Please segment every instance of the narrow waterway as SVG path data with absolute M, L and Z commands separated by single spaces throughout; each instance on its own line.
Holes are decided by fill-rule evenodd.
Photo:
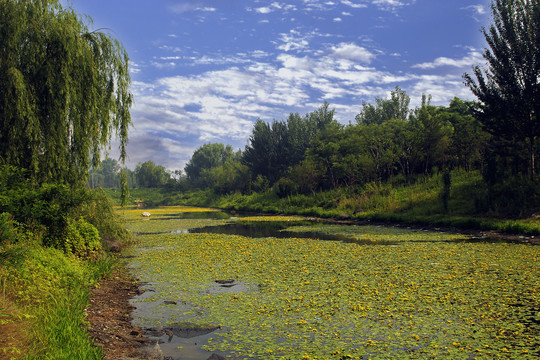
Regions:
M 540 254 L 537 247 L 522 244 L 486 243 L 464 235 L 389 227 L 319 224 L 300 217 L 268 216 L 242 216 L 219 211 L 173 207 L 151 210 L 150 220 L 143 220 L 136 211 L 126 217 L 130 228 L 141 240 L 132 253 L 131 271 L 144 283 L 144 293 L 132 300 L 134 324 L 146 329 L 146 335 L 156 340 L 165 358 L 202 360 L 228 357 L 238 359 L 321 358 L 340 359 L 344 358 L 375 359 L 415 356 L 466 358 L 474 357 L 477 349 L 495 354 L 511 353 L 532 354 L 537 350 L 534 344 L 539 341 L 539 301 L 535 289 L 540 288 Z M 502 329 L 513 330 L 511 337 L 494 337 L 493 332 Z

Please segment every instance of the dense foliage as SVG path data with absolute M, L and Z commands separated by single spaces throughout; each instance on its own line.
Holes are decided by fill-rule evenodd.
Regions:
M 90 168 L 99 166 L 103 148 L 116 133 L 120 143 L 120 162 L 125 160 L 132 98 L 129 88 L 128 56 L 118 40 L 100 31 L 92 31 L 87 24 L 91 19 L 81 17 L 57 0 L 1 0 L 0 6 L 0 282 L 2 289 L 0 296 L 0 358 L 78 359 L 102 359 L 101 349 L 96 348 L 88 335 L 85 314 L 90 288 L 111 269 L 113 263 L 106 250 L 130 239 L 130 234 L 121 224 L 105 194 L 99 190 L 91 191 L 85 187 Z M 104 167 L 109 172 L 103 178 L 104 183 L 115 186 L 119 167 L 116 161 L 106 160 Z M 118 183 L 126 196 L 126 176 Z
M 118 40 L 102 32 L 90 30 L 84 22 L 73 10 L 63 7 L 58 0 L 15 0 L 0 2 L 0 92 L 0 162 L 26 169 L 26 175 L 36 183 L 57 182 L 69 184 L 80 183 L 87 178 L 90 166 L 99 164 L 102 147 L 107 144 L 115 131 L 120 141 L 121 161 L 125 159 L 129 125 L 131 121 L 129 110 L 132 100 L 127 54 Z
M 394 186 L 413 183 L 419 179 L 439 173 L 447 174 L 442 202 L 448 202 L 452 182 L 450 176 L 452 169 L 476 170 L 484 168 L 484 157 L 490 135 L 483 130 L 481 124 L 474 115 L 477 104 L 454 97 L 448 106 L 431 106 L 429 97 L 424 96 L 421 106 L 410 111 L 408 95 L 397 86 L 388 99 L 376 99 L 376 105 L 364 104 L 362 112 L 356 116 L 355 122 L 344 126 L 333 118 L 334 113 L 326 103 L 317 110 L 302 117 L 298 114 L 291 114 L 286 121 L 275 121 L 269 124 L 259 120 L 255 125 L 248 144 L 243 152 L 232 155 L 223 163 L 219 152 L 212 152 L 208 149 L 225 149 L 224 144 L 207 144 L 197 150 L 186 168 L 186 173 L 192 172 L 193 165 L 203 163 L 199 159 L 204 152 L 206 167 L 196 182 L 191 176 L 180 178 L 175 187 L 180 190 L 197 189 L 210 189 L 219 194 L 241 193 L 246 195 L 270 191 L 281 198 L 301 194 L 314 195 L 318 192 L 345 189 L 352 193 L 361 193 L 371 186 L 381 183 L 388 183 Z M 486 210 L 487 201 L 479 200 L 479 210 Z
M 540 135 L 540 122 L 537 117 L 540 112 L 540 3 L 536 0 L 495 0 L 492 4 L 493 24 L 483 32 L 489 48 L 485 50 L 483 56 L 487 62 L 487 68 L 476 66 L 473 70 L 476 81 L 471 75 L 465 74 L 465 81 L 479 101 L 479 109 L 476 113 L 485 130 L 492 135 L 490 150 L 487 159 L 490 173 L 487 177 L 489 183 L 497 182 L 497 177 L 512 174 L 528 175 L 534 181 L 538 166 L 536 159 L 538 148 L 537 140 Z

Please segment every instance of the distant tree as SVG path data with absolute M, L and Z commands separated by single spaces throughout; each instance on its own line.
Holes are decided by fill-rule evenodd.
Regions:
M 286 123 L 278 121 L 269 124 L 259 119 L 255 124 L 251 135 L 249 139 L 249 143 L 246 147 L 243 153 L 242 161 L 250 170 L 255 177 L 260 175 L 269 180 L 272 184 L 282 176 L 287 168 L 286 159 L 284 156 L 288 147 L 288 133 Z
M 164 186 L 168 181 L 170 179 L 170 175 L 163 166 L 157 165 L 152 161 L 146 161 L 146 162 L 137 164 L 135 170 L 135 174 L 137 182 L 140 187 L 155 188 Z
M 322 131 L 330 124 L 334 121 L 334 117 L 335 109 L 329 110 L 329 102 L 324 102 L 324 104 L 315 111 L 311 112 L 312 113 L 307 114 L 306 118 L 307 118 L 312 128 L 314 128 L 318 131 Z
M 540 2 L 536 0 L 493 0 L 491 7 L 494 23 L 487 29 L 482 30 L 489 47 L 484 51 L 483 56 L 487 62 L 487 68 L 477 66 L 473 68 L 474 77 L 464 73 L 465 82 L 479 101 L 478 117 L 487 131 L 493 136 L 492 141 L 499 155 L 504 157 L 509 155 L 513 157 L 513 166 L 517 165 L 519 173 L 527 173 L 534 179 L 538 165 L 536 160 L 537 140 L 540 134 L 540 122 L 537 117 L 540 112 Z M 527 154 L 525 169 L 519 167 L 521 153 L 524 149 Z
M 100 165 L 97 169 L 92 169 L 90 176 L 90 186 L 93 188 L 99 187 L 108 188 L 118 188 L 120 184 L 120 173 L 121 169 L 118 161 L 114 159 L 107 158 L 100 162 L 102 163 Z
M 364 103 L 362 104 L 363 108 L 361 112 L 356 117 L 357 123 L 372 124 L 381 124 L 385 121 L 395 119 L 406 120 L 409 114 L 409 108 L 410 98 L 405 91 L 396 86 L 394 91 L 391 92 L 390 99 L 383 99 L 378 97 L 375 99 L 376 103 L 375 105 Z
M 0 162 L 26 169 L 29 177 L 35 182 L 59 182 L 69 184 L 81 184 L 87 179 L 90 166 L 98 167 L 102 147 L 108 143 L 115 131 L 120 141 L 120 161 L 125 161 L 129 127 L 131 120 L 129 110 L 132 103 L 132 95 L 129 91 L 130 82 L 127 53 L 118 40 L 100 31 L 92 31 L 72 9 L 63 7 L 59 0 L 3 0 L 0 4 Z
M 453 128 L 449 153 L 452 158 L 451 161 L 456 165 L 468 171 L 478 167 L 482 161 L 482 157 L 485 151 L 489 135 L 482 130 L 482 126 L 480 122 L 474 115 L 474 110 L 477 104 L 470 101 L 464 101 L 456 97 L 450 101 L 449 107 L 442 111 L 441 116 L 452 124 Z
M 430 105 L 431 97 L 424 95 L 422 97 L 422 105 L 416 109 L 411 116 L 411 120 L 416 126 L 418 132 L 417 135 L 419 138 L 419 145 L 423 155 L 423 170 L 425 174 L 430 174 L 434 166 L 444 167 L 447 164 L 453 129 L 451 122 L 446 117 L 442 115 L 444 108 Z
M 250 185 L 251 179 L 247 166 L 241 163 L 237 157 L 235 159 L 228 161 L 222 165 L 209 169 L 204 169 L 203 174 L 208 180 L 209 184 L 217 193 L 224 194 L 237 192 L 244 193 L 248 193 Z
M 226 145 L 219 143 L 209 143 L 201 146 L 193 153 L 192 157 L 185 167 L 184 170 L 188 179 L 197 186 L 205 186 L 209 184 L 206 180 L 203 172 L 217 167 L 223 165 L 238 156 L 230 145 Z
M 245 149 L 242 160 L 249 168 L 255 179 L 260 175 L 268 180 L 272 185 L 292 167 L 299 164 L 304 158 L 306 150 L 325 128 L 334 123 L 334 110 L 329 110 L 329 104 L 325 102 L 321 107 L 302 118 L 300 115 L 291 113 L 286 121 L 275 121 L 269 124 L 259 119 L 254 126 L 252 134 L 249 139 L 249 143 Z

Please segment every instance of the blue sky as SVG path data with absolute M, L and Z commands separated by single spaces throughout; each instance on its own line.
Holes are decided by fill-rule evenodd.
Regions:
M 182 169 L 197 148 L 207 142 L 221 142 L 242 150 L 246 145 L 254 123 L 258 118 L 268 121 L 286 119 L 291 112 L 305 114 L 316 109 L 326 101 L 336 110 L 336 119 L 345 124 L 352 122 L 361 109 L 363 101 L 373 103 L 376 97 L 386 98 L 397 84 L 411 96 L 411 107 L 417 106 L 423 93 L 430 94 L 434 105 L 446 105 L 453 96 L 472 100 L 472 95 L 463 84 L 462 73 L 471 71 L 472 65 L 484 63 L 480 52 L 486 46 L 480 29 L 490 23 L 489 0 L 305 0 L 291 1 L 221 0 L 71 0 L 70 4 L 78 13 L 89 15 L 94 21 L 92 29 L 105 28 L 122 42 L 129 54 L 135 103 L 132 109 L 133 127 L 130 132 L 128 167 L 133 168 L 139 162 L 151 160 L 170 169 Z M 117 155 L 114 143 L 110 151 L 111 156 Z

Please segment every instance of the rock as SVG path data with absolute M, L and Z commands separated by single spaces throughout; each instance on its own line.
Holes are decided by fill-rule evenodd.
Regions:
M 225 360 L 226 358 L 220 355 L 214 353 L 206 360 Z
M 149 217 L 152 215 L 148 212 L 143 212 L 141 215 L 144 217 Z
M 215 280 L 216 283 L 221 284 L 230 284 L 234 283 L 235 280 L 233 279 L 228 279 L 224 280 Z
M 155 345 L 146 349 L 147 358 L 153 360 L 162 360 L 163 358 L 163 353 L 157 341 L 155 344 Z

